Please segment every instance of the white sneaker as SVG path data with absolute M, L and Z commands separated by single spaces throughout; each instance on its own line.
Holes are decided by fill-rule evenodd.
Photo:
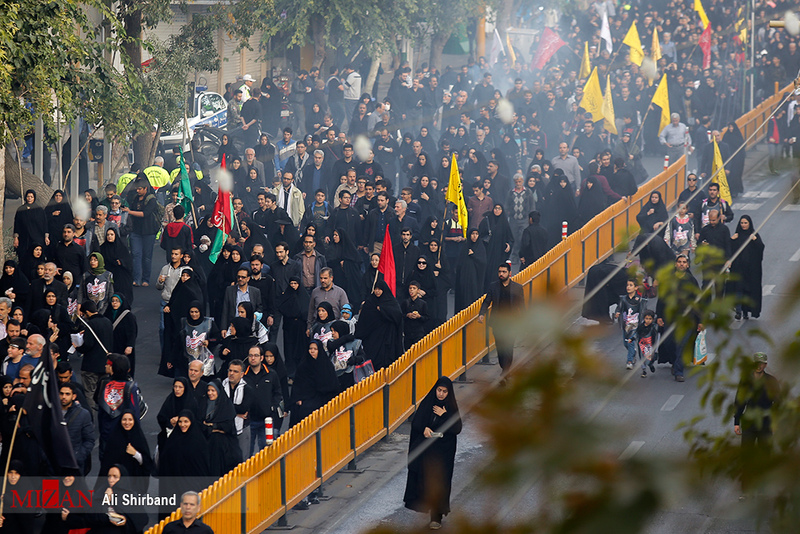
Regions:
M 633 368 L 633 364 L 631 363 L 627 363 L 626 365 L 626 369 L 628 370 L 632 370 Z

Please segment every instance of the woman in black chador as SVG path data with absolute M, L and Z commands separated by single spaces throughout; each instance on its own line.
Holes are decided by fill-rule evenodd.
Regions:
M 399 304 L 385 281 L 379 281 L 372 292 L 365 300 L 356 326 L 355 337 L 362 340 L 365 352 L 372 360 L 375 370 L 387 367 L 403 354 L 402 334 L 402 312 Z
M 452 382 L 448 377 L 441 377 L 422 401 L 412 419 L 409 449 L 408 477 L 404 497 L 405 507 L 418 512 L 430 513 L 431 529 L 441 528 L 442 517 L 450 512 L 450 496 L 455 456 L 457 445 L 457 435 L 461 432 L 462 424 Z
M 472 228 L 468 230 L 466 246 L 456 268 L 455 287 L 455 314 L 469 306 L 484 294 L 484 278 L 487 262 L 487 256 L 485 247 L 476 228 Z
M 752 220 L 749 215 L 742 215 L 735 231 L 731 239 L 731 250 L 735 253 L 746 243 L 742 253 L 737 256 L 732 263 L 730 271 L 734 276 L 733 284 L 737 301 L 735 319 L 754 317 L 759 318 L 762 305 L 762 264 L 765 245 L 760 235 L 755 232 Z

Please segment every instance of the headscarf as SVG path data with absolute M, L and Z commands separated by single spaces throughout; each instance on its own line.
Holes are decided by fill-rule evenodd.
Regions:
M 195 327 L 200 325 L 205 319 L 202 305 L 199 301 L 195 300 L 190 303 L 187 313 L 186 320 L 189 325 Z M 190 314 L 188 312 L 196 308 L 200 313 L 200 317 L 196 321 L 192 319 Z
M 97 268 L 90 268 L 91 273 L 96 276 L 99 276 L 106 272 L 105 261 L 101 253 L 97 252 L 93 252 L 95 253 L 90 254 L 90 258 L 93 257 L 97 259 L 98 263 Z
M 754 228 L 752 218 L 748 215 L 742 215 L 737 225 L 736 231 L 734 232 L 738 234 L 739 240 L 749 237 L 754 232 Z M 743 229 L 741 223 L 745 218 L 749 223 L 749 228 L 746 230 Z
M 285 292 L 280 297 L 278 308 L 284 316 L 292 318 L 301 317 L 305 317 L 308 311 L 310 299 L 309 295 L 303 287 L 299 277 L 294 276 L 289 278 L 289 282 L 294 281 L 299 284 L 298 290 L 294 290 L 288 282 Z
M 184 393 L 180 397 L 176 396 L 173 389 L 163 403 L 157 417 L 159 424 L 164 428 L 168 427 L 169 422 L 171 418 L 179 415 L 182 411 L 187 410 L 191 412 L 193 416 L 196 415 L 198 408 L 197 400 L 194 395 L 191 385 L 187 377 L 177 377 L 173 379 L 173 384 L 180 382 L 184 387 Z M 176 426 L 175 431 L 179 431 Z
M 135 476 L 149 476 L 152 466 L 152 460 L 149 446 L 139 421 L 130 409 L 125 409 L 116 420 L 109 435 L 100 472 L 106 472 L 117 463 L 126 466 L 132 464 L 128 460 L 132 458 L 126 451 L 127 445 L 132 445 L 142 456 L 143 462 L 138 473 L 130 473 Z M 130 430 L 126 430 L 121 426 L 122 419 L 125 414 L 133 415 L 134 424 Z
M 333 308 L 331 304 L 327 301 L 323 301 L 318 304 L 315 312 L 315 322 L 323 324 L 332 322 L 335 320 L 335 316 Z M 326 319 L 324 320 L 321 319 L 318 313 L 319 308 L 324 309 L 328 314 Z
M 230 322 L 230 326 L 235 330 L 235 337 L 240 338 L 253 337 L 252 324 L 252 319 L 249 319 L 237 316 L 233 318 Z
M 114 293 L 109 301 L 109 304 L 106 310 L 105 315 L 113 323 L 122 312 L 127 309 L 130 309 L 130 306 L 122 295 L 118 293 Z M 116 297 L 120 302 L 120 306 L 118 309 L 114 309 L 110 301 Z
M 215 378 L 208 383 L 207 387 L 213 387 L 217 392 L 218 396 L 216 400 L 207 399 L 206 411 L 204 421 L 210 423 L 233 422 L 236 415 L 235 409 L 231 400 L 224 391 L 221 381 Z
M 112 226 L 107 226 L 105 232 L 114 232 L 115 236 L 114 243 L 106 239 L 100 247 L 100 252 L 104 260 L 104 264 L 108 261 L 108 269 L 113 271 L 115 269 L 125 269 L 130 270 L 133 263 L 131 253 L 125 245 L 121 237 L 118 229 Z
M 175 414 L 180 418 L 185 417 L 191 421 L 191 425 L 185 432 L 177 425 L 164 444 L 164 448 L 159 460 L 159 475 L 164 476 L 182 476 L 201 477 L 208 476 L 210 471 L 209 464 L 209 450 L 207 440 L 202 430 L 202 425 L 193 409 L 183 408 Z M 193 397 L 187 386 L 187 390 L 183 397 Z
M 452 425 L 446 430 L 448 434 L 456 434 L 460 433 L 462 426 L 457 400 L 455 396 L 452 381 L 446 376 L 441 376 L 421 402 L 412 420 L 412 428 L 420 426 L 431 428 L 432 431 L 436 431 L 443 425 L 453 419 Z M 441 386 L 447 387 L 448 393 L 444 400 L 439 400 L 436 395 L 436 389 Z M 444 408 L 447 412 L 442 416 L 436 416 L 433 412 L 433 406 L 438 406 Z

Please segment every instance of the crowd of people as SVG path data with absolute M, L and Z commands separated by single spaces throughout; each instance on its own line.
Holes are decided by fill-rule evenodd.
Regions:
M 391 365 L 402 353 L 450 317 L 488 292 L 494 304 L 522 301 L 508 275 L 532 264 L 562 239 L 562 222 L 571 234 L 616 201 L 633 195 L 648 177 L 642 161 L 643 154 L 694 155 L 697 172 L 690 174 L 676 214 L 671 217 L 657 192 L 636 219 L 645 234 L 658 233 L 642 253 L 659 266 L 672 262 L 684 284 L 698 285 L 689 268 L 696 248 L 716 247 L 724 262 L 702 266 L 708 274 L 743 249 L 727 266 L 738 276 L 720 290 L 739 296 L 736 319 L 760 316 L 762 242 L 749 216 L 741 216 L 732 236 L 733 211 L 711 179 L 714 138 L 725 160 L 736 153 L 726 170 L 733 196 L 743 193 L 744 139 L 732 119 L 741 113 L 746 65 L 740 41 L 723 37 L 739 18 L 738 4 L 708 3 L 706 9 L 715 33 L 710 68 L 703 69 L 703 52 L 694 45 L 703 29 L 689 3 L 674 1 L 657 9 L 637 2 L 623 10 L 606 1 L 556 27 L 567 43 L 542 70 L 531 70 L 525 61 L 470 59 L 462 66 L 399 65 L 383 100 L 364 90 L 356 66 L 299 72 L 290 85 L 293 126 L 280 125 L 280 91 L 268 76 L 259 87 L 248 74 L 227 87 L 229 135 L 223 135 L 216 159 L 187 152 L 185 165 L 194 198 L 188 210 L 178 186 L 182 160 L 166 153 L 145 169 L 135 166 L 100 195 L 92 189 L 76 200 L 57 190 L 44 206 L 30 189 L 13 222 L 17 260 L 6 260 L 0 280 L 3 440 L 10 439 L 15 410 L 42 355 L 54 357 L 65 421 L 83 475 L 90 473 L 93 448 L 99 443 L 100 478 L 113 475 L 139 492 L 148 490 L 151 474 L 161 478 L 161 490 L 178 495 L 201 488 L 268 444 L 264 421 L 273 420 L 274 438 L 369 373 Z M 160 293 L 159 373 L 173 380 L 172 392 L 158 410 L 159 438 L 150 444 L 139 426 L 147 405 L 136 383 L 138 326 L 132 303 L 153 281 L 153 258 L 160 265 L 159 248 L 165 256 L 152 288 Z M 644 342 L 670 322 L 661 303 L 651 312 L 633 279 L 618 305 L 629 369 L 648 350 Z M 658 112 L 648 113 L 655 88 L 620 43 L 634 19 L 646 49 L 658 27 L 662 57 L 656 66 L 669 80 L 671 123 L 660 130 Z M 800 63 L 796 37 L 761 29 L 754 36 L 769 53 L 756 59 L 760 95 L 792 78 Z M 617 135 L 581 107 L 585 78 L 578 77 L 585 42 L 591 63 L 613 95 Z M 800 116 L 793 101 L 769 127 L 771 164 L 790 152 L 800 157 Z M 222 237 L 215 219 L 211 170 L 222 163 L 233 178 L 232 230 Z M 35 446 L 14 448 L 17 473 L 43 474 L 49 469 Z M 445 199 L 454 161 L 462 181 L 468 215 L 465 221 Z M 683 381 L 682 358 L 668 357 L 664 339 L 658 355 L 673 363 L 676 380 Z M 390 236 L 394 270 L 391 277 L 379 266 Z M 604 9 L 609 21 L 613 54 L 599 36 Z M 757 2 L 759 18 L 783 6 Z M 510 368 L 513 345 L 502 353 L 503 373 Z M 442 504 L 431 518 L 438 524 L 449 508 Z M 674 341 L 676 354 L 694 337 Z M 653 370 L 651 357 L 642 364 L 642 376 Z M 80 373 L 73 373 L 72 355 L 81 360 Z

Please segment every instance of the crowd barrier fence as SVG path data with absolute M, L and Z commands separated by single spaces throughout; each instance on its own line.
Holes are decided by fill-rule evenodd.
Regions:
M 477 320 L 483 297 L 437 328 L 413 346 L 391 365 L 345 391 L 282 435 L 274 442 L 202 491 L 202 519 L 217 532 L 250 534 L 260 532 L 274 523 L 284 523 L 286 512 L 344 467 L 356 470 L 358 457 L 377 442 L 394 431 L 413 413 L 417 405 L 440 376 L 459 378 L 491 351 L 493 340 L 485 325 Z M 642 185 L 636 194 L 609 207 L 513 278 L 523 286 L 527 301 L 576 286 L 591 266 L 605 259 L 639 229 L 636 216 L 654 191 L 660 191 L 667 206 L 673 206 L 684 187 L 687 161 L 684 155 L 665 170 Z M 758 133 L 747 143 L 749 149 L 766 136 L 766 127 L 760 127 L 782 98 L 778 92 L 736 121 L 746 140 L 758 127 Z M 148 530 L 146 534 L 161 534 L 166 524 L 181 517 L 177 509 L 172 515 Z

